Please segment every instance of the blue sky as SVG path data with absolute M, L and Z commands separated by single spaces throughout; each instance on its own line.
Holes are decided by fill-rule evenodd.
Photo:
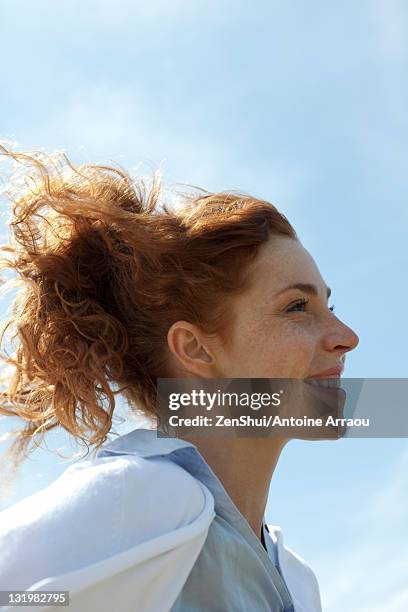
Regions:
M 134 172 L 147 175 L 160 166 L 167 184 L 188 183 L 211 190 L 238 189 L 273 202 L 289 218 L 333 292 L 330 303 L 336 305 L 336 313 L 359 334 L 360 344 L 346 359 L 345 377 L 407 377 L 407 311 L 408 291 L 404 273 L 407 268 L 407 130 L 408 5 L 400 0 L 377 0 L 335 3 L 311 2 L 165 0 L 142 3 L 135 0 L 73 0 L 66 2 L 6 0 L 0 9 L 1 59 L 0 136 L 18 142 L 21 148 L 63 149 L 75 162 L 115 161 Z M 402 612 L 408 608 L 407 559 L 401 543 L 408 538 L 408 444 L 404 439 L 364 440 L 351 439 L 334 442 L 292 442 L 285 448 L 271 486 L 266 520 L 282 527 L 287 544 L 306 559 L 319 577 L 325 610 L 344 612 L 344 601 L 352 612 Z M 37 451 L 24 468 L 14 493 L 4 506 L 42 488 L 68 465 L 48 451 Z M 72 452 L 64 436 L 51 436 L 51 445 Z M 3 205 L 1 236 L 6 233 L 7 208 Z M 10 429 L 9 421 L 0 423 L 2 433 Z M 121 426 L 124 431 L 136 426 L 129 421 Z

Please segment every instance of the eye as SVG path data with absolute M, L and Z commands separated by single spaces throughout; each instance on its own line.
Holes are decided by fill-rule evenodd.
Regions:
M 300 311 L 304 311 L 304 306 L 306 306 L 309 302 L 309 300 L 303 299 L 302 299 L 298 301 L 286 312 L 292 312 L 299 311 L 298 308 L 300 308 Z M 335 308 L 335 304 L 329 307 L 330 311 L 334 312 Z
M 302 308 L 308 304 L 308 300 L 304 299 L 303 299 L 298 301 L 290 308 L 289 308 L 287 312 L 291 312 L 296 311 L 300 307 L 303 312 L 304 309 Z

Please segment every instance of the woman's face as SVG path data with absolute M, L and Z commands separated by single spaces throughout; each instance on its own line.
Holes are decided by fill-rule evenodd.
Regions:
M 219 378 L 306 378 L 330 368 L 343 365 L 346 352 L 353 350 L 358 345 L 359 339 L 355 332 L 338 318 L 329 308 L 327 287 L 313 259 L 299 241 L 282 236 L 274 236 L 262 246 L 256 259 L 251 265 L 250 274 L 252 285 L 246 292 L 232 300 L 232 307 L 235 317 L 228 346 L 215 342 L 208 345 L 215 359 L 212 375 Z M 315 287 L 315 293 L 305 288 L 289 288 L 299 283 Z

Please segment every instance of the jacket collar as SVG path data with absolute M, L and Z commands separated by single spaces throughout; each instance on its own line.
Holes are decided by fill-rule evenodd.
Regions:
M 168 455 L 173 452 L 184 448 L 190 448 L 195 450 L 199 454 L 195 445 L 185 440 L 169 436 L 163 433 L 158 434 L 157 429 L 149 429 L 137 428 L 126 434 L 120 436 L 107 444 L 103 445 L 97 453 L 97 457 L 119 454 L 134 454 L 144 458 L 151 457 Z
M 216 475 L 200 453 L 195 445 L 183 439 L 170 436 L 161 432 L 159 436 L 156 429 L 148 429 L 138 428 L 126 434 L 120 436 L 114 440 L 102 446 L 96 453 L 96 458 L 119 455 L 136 455 L 143 458 L 164 457 L 177 464 L 203 483 L 210 491 L 214 498 L 216 512 L 225 518 L 229 517 L 233 521 L 242 521 L 242 516 L 236 508 L 227 492 Z
M 221 482 L 195 445 L 186 440 L 170 436 L 161 432 L 159 436 L 156 429 L 149 429 L 137 428 L 101 447 L 96 454 L 97 457 L 102 457 L 118 455 L 136 455 L 143 458 L 164 457 L 177 464 L 203 483 L 213 495 L 217 514 L 246 530 L 248 536 L 249 525 L 237 508 Z M 254 538 L 253 533 L 251 529 L 249 538 Z

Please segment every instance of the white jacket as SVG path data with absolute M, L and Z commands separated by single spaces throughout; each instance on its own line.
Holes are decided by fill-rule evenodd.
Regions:
M 69 612 L 168 612 L 176 600 L 204 544 L 211 523 L 215 515 L 213 495 L 205 485 L 177 464 L 165 458 L 166 452 L 175 445 L 190 445 L 183 440 L 160 440 L 162 455 L 146 458 L 137 454 L 123 454 L 124 445 L 118 447 L 121 454 L 109 454 L 72 465 L 48 487 L 0 512 L 0 590 L 69 591 Z M 276 543 L 279 563 L 297 612 L 321 612 L 319 589 L 314 574 L 304 561 L 284 545 L 280 528 L 268 524 L 271 539 Z M 67 608 L 60 606 L 37 606 L 0 607 L 2 611 L 60 612 Z M 111 446 L 122 442 L 120 437 Z
M 69 612 L 111 612 L 115 610 L 122 612 L 167 612 L 176 599 L 204 543 L 214 512 L 214 501 L 208 489 L 176 464 L 158 459 L 147 460 L 136 456 L 101 457 L 81 462 L 70 467 L 47 488 L 21 501 L 0 513 L 0 590 L 70 590 Z M 16 606 L 0 608 L 4 610 L 63 611 L 61 606 Z

